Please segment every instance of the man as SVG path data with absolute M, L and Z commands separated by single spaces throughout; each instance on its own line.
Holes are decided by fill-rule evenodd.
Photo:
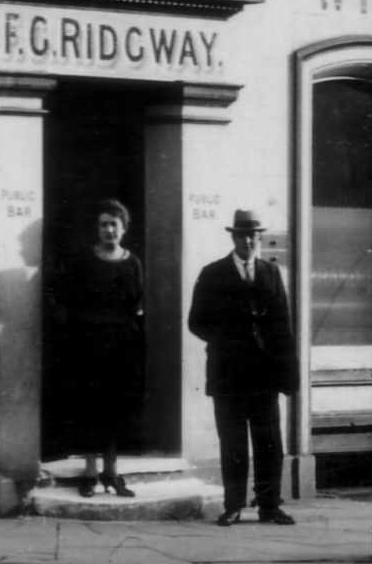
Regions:
M 218 520 L 218 525 L 227 526 L 240 521 L 240 510 L 246 506 L 248 467 L 248 445 L 247 422 L 249 419 L 253 450 L 256 500 L 259 508 L 259 521 L 287 525 L 294 524 L 294 519 L 279 508 L 283 454 L 280 431 L 278 396 L 279 391 L 288 394 L 296 390 L 298 383 L 298 374 L 286 297 L 280 273 L 276 265 L 258 258 L 261 234 L 265 230 L 255 212 L 236 210 L 234 218 L 234 225 L 225 229 L 233 234 L 234 251 L 227 256 L 204 267 L 195 286 L 189 318 L 189 329 L 197 336 L 207 342 L 207 376 L 206 393 L 213 397 L 216 425 L 220 442 L 222 479 L 224 488 L 224 502 L 225 510 Z

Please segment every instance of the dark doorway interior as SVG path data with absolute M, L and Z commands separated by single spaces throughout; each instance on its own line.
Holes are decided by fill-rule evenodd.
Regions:
M 50 113 L 45 122 L 45 159 L 44 294 L 43 426 L 42 448 L 44 460 L 74 453 L 73 424 L 69 419 L 65 383 L 78 375 L 74 373 L 74 360 L 69 353 L 69 337 L 64 328 L 64 320 L 56 317 L 54 308 L 56 280 L 61 276 L 69 258 L 89 242 L 93 232 L 92 215 L 93 206 L 103 197 L 116 197 L 127 205 L 131 213 L 132 223 L 126 242 L 127 246 L 143 260 L 144 256 L 145 211 L 143 173 L 144 169 L 143 132 L 143 101 L 137 92 L 128 92 L 114 88 L 104 88 L 90 84 L 80 85 L 66 82 L 61 84 L 50 100 L 49 107 Z M 140 414 L 129 431 L 123 434 L 122 452 L 139 452 L 145 447 Z

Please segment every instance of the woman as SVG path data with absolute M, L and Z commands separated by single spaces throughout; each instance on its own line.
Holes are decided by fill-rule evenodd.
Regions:
M 67 286 L 70 333 L 72 340 L 73 363 L 77 368 L 74 378 L 75 393 L 73 411 L 77 433 L 74 439 L 80 449 L 90 452 L 86 457 L 86 469 L 79 486 L 79 494 L 85 497 L 93 497 L 98 478 L 107 492 L 111 486 L 119 496 L 134 497 L 134 492 L 127 488 L 123 477 L 117 474 L 117 450 L 118 438 L 126 433 L 133 411 L 142 392 L 143 333 L 142 328 L 142 272 L 139 259 L 121 244 L 128 229 L 130 219 L 128 211 L 118 200 L 109 199 L 99 202 L 96 215 L 97 243 L 73 263 Z M 101 452 L 103 456 L 103 472 L 97 475 L 96 452 Z

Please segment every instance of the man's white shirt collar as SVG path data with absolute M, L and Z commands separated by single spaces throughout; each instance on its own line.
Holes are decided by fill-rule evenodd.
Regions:
M 247 279 L 247 267 L 248 267 L 250 271 L 254 273 L 255 258 L 257 257 L 253 256 L 250 260 L 244 260 L 239 257 L 235 251 L 233 251 L 232 254 L 233 259 L 236 267 L 242 279 L 245 280 Z

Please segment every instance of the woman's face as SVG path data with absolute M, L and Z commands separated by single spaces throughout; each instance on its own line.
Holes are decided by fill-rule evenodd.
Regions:
M 121 219 L 118 217 L 107 213 L 103 213 L 98 216 L 98 235 L 100 244 L 104 246 L 105 248 L 110 249 L 114 248 L 120 245 L 122 239 L 126 231 L 123 224 Z

